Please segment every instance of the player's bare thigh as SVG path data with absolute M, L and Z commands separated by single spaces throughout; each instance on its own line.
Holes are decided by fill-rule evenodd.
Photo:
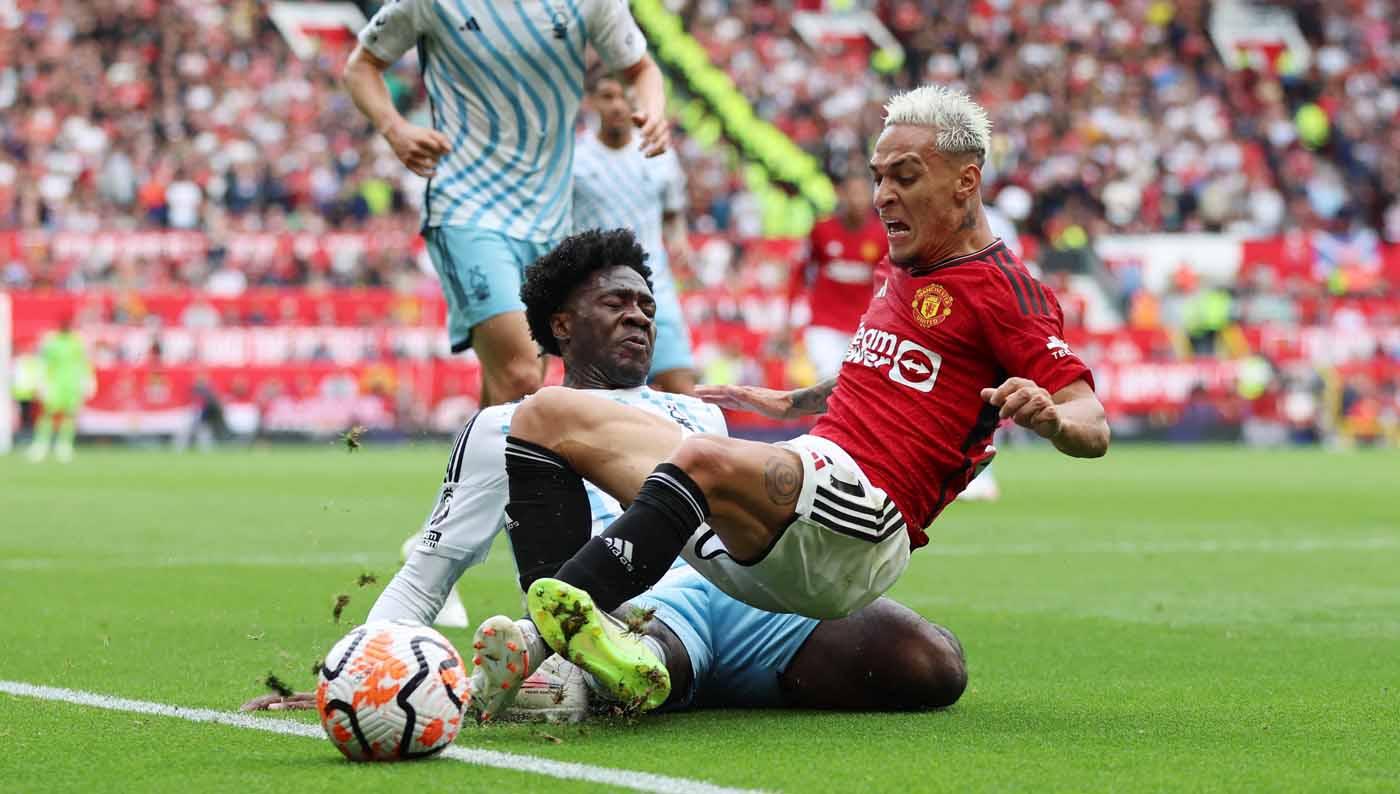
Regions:
M 517 407 L 511 426 L 512 436 L 549 448 L 562 456 L 579 475 L 599 486 L 625 506 L 631 503 L 645 480 L 660 462 L 669 461 L 685 471 L 705 493 L 710 509 L 710 524 L 735 559 L 751 560 L 764 554 L 782 529 L 792 520 L 802 485 L 802 464 L 796 453 L 774 445 L 710 435 L 693 435 L 683 439 L 679 427 L 663 418 L 577 390 L 555 387 L 543 389 Z
M 512 418 L 511 435 L 550 449 L 562 456 L 579 475 L 592 482 L 626 506 L 631 503 L 647 477 L 659 463 L 666 460 L 682 441 L 681 429 L 674 423 L 655 415 L 577 390 L 561 387 L 546 387 L 520 404 Z
M 719 436 L 697 435 L 686 438 L 668 460 L 689 475 L 706 495 L 710 512 L 709 523 L 732 557 L 741 562 L 755 561 L 767 553 L 783 529 L 793 520 L 803 481 L 802 461 L 795 452 L 776 445 Z

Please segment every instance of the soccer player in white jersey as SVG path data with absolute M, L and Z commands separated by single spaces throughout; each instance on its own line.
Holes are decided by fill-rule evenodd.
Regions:
M 846 619 L 831 621 L 765 612 L 733 600 L 682 563 L 650 591 L 623 608 L 656 612 L 645 625 L 649 655 L 663 657 L 672 692 L 670 706 L 789 706 L 810 708 L 909 709 L 944 707 L 956 701 L 966 685 L 966 670 L 956 637 L 886 598 Z M 645 387 L 655 329 L 651 316 L 654 309 L 643 253 L 629 231 L 576 234 L 528 271 L 523 296 L 532 330 L 565 362 L 565 383 L 663 418 L 689 430 L 724 434 L 722 413 L 696 399 Z M 372 608 L 368 619 L 431 620 L 451 587 L 467 569 L 483 561 L 498 533 L 507 526 L 506 434 L 517 404 L 488 407 L 477 414 L 456 439 L 438 495 L 424 522 L 419 543 Z M 579 675 L 523 682 L 531 651 L 543 660 L 549 651 L 507 617 L 487 619 L 477 630 L 472 710 L 482 719 L 499 714 L 520 691 L 536 691 L 530 683 L 563 695 L 582 685 Z M 617 502 L 593 486 L 569 495 L 586 501 L 591 521 L 576 540 L 580 545 L 622 513 Z M 513 550 L 523 582 L 540 571 L 539 547 L 527 536 L 512 535 Z M 252 700 L 243 708 L 314 708 L 313 694 L 269 695 Z M 521 509 L 517 493 L 511 509 Z
M 574 230 L 626 228 L 634 232 L 648 256 L 654 284 L 656 339 L 650 382 L 658 390 L 689 394 L 696 382 L 689 330 L 684 320 L 670 266 L 674 256 L 679 264 L 689 253 L 688 230 L 684 215 L 686 196 L 685 175 L 673 150 L 654 158 L 645 157 L 634 134 L 632 121 L 633 105 L 626 86 L 598 64 L 588 71 L 586 103 L 598 114 L 598 129 L 578 134 L 574 164 Z
M 605 66 L 636 90 L 638 109 L 630 119 L 640 130 L 644 154 L 655 157 L 669 145 L 662 79 L 624 0 L 519 0 L 509 3 L 476 3 L 465 0 L 389 0 L 363 30 L 344 70 L 344 83 L 353 100 L 411 171 L 426 178 L 422 230 L 449 305 L 449 335 L 454 353 L 474 348 L 483 368 L 482 405 L 519 399 L 540 387 L 543 371 L 526 326 L 518 294 L 524 268 L 571 232 L 573 129 L 583 89 L 585 48 L 591 43 Z M 430 103 L 432 130 L 411 124 L 395 109 L 381 73 L 415 46 Z

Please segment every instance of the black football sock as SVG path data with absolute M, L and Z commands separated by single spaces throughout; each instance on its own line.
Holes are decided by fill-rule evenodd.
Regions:
M 689 538 L 708 519 L 709 511 L 705 495 L 686 473 L 670 463 L 661 463 L 648 477 L 633 503 L 603 534 L 588 541 L 576 555 L 559 569 L 556 578 L 586 590 L 598 608 L 610 612 L 656 583 L 668 570 Z
M 522 591 L 538 578 L 555 576 L 561 565 L 572 557 L 590 538 L 592 531 L 592 512 L 584 482 L 562 457 L 547 448 L 507 435 L 505 457 L 509 486 L 506 529 L 516 560 Z

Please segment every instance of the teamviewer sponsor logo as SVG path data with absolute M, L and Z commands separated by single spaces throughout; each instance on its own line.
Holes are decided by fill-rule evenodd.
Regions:
M 885 369 L 889 378 L 896 383 L 926 393 L 932 390 L 942 361 L 941 356 L 929 349 L 910 340 L 899 338 L 896 334 L 862 325 L 857 331 L 846 356 L 845 361 L 877 369 Z
M 848 350 L 845 361 L 860 364 L 867 367 L 878 368 L 889 364 L 899 341 L 895 334 L 877 329 L 868 329 L 862 324 L 858 329 Z
M 928 349 L 909 340 L 902 340 L 894 357 L 894 362 L 889 371 L 889 376 L 892 381 L 925 393 L 932 391 L 941 363 L 941 356 Z

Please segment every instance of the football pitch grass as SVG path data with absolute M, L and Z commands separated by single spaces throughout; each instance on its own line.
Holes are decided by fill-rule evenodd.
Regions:
M 1059 791 L 1400 791 L 1400 453 L 1121 446 L 1100 462 L 1071 461 L 1040 449 L 1011 449 L 996 464 L 1005 495 L 996 504 L 956 504 L 936 523 L 932 546 L 919 552 L 892 596 L 955 631 L 967 647 L 971 683 L 960 703 L 945 712 L 905 714 L 710 711 L 569 726 L 466 726 L 455 747 L 668 776 L 677 792 L 716 786 L 786 792 Z M 364 615 L 397 566 L 399 545 L 430 509 L 448 451 L 444 445 L 276 448 L 197 455 L 81 449 L 76 464 L 29 465 L 16 455 L 0 461 L 0 680 L 225 712 L 260 692 L 270 672 L 297 690 L 312 687 L 312 663 Z M 0 693 L 0 791 L 604 791 L 613 786 L 446 759 L 400 765 L 358 766 L 345 762 L 327 741 Z M 461 583 L 472 619 L 520 611 L 505 543 Z M 314 725 L 312 713 L 263 717 Z M 339 625 L 331 616 L 338 595 L 350 596 Z M 461 648 L 466 632 L 446 631 Z

